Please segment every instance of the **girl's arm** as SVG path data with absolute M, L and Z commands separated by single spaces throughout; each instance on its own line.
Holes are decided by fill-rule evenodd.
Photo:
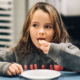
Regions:
M 66 68 L 70 69 L 74 71 L 80 72 L 80 50 L 75 46 L 70 43 L 61 43 L 59 44 L 51 43 L 50 48 L 48 54 L 48 56 L 58 64 Z
M 7 70 L 9 66 L 12 62 L 16 62 L 16 60 L 15 55 L 13 51 L 8 52 L 6 51 L 0 51 L 0 75 L 8 75 L 7 72 Z
M 0 75 L 9 75 L 7 73 L 7 69 L 10 64 L 9 62 L 1 62 L 0 60 Z
M 41 51 L 42 49 L 44 53 L 48 55 L 47 56 L 51 58 L 53 60 L 58 64 L 66 68 L 70 69 L 74 71 L 80 72 L 80 50 L 75 46 L 70 43 L 62 43 L 58 44 L 54 43 L 50 43 L 45 41 L 41 41 L 40 44 L 41 46 L 40 47 Z

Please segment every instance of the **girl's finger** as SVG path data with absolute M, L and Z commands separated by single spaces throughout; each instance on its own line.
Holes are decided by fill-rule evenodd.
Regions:
M 23 69 L 21 65 L 16 63 L 15 62 L 15 66 L 19 69 L 19 73 L 22 73 L 23 71 Z
M 40 45 L 40 49 L 43 50 L 49 50 L 50 47 L 48 46 L 49 47 L 41 46 Z
M 48 54 L 48 51 L 42 51 L 46 54 Z
M 50 46 L 50 43 L 43 40 L 39 40 L 39 44 L 40 42 L 41 46 L 46 46 L 44 47 Z
M 16 75 L 16 71 L 12 68 L 14 67 L 11 67 L 11 64 L 8 69 L 13 75 Z
M 7 71 L 8 75 L 11 76 L 12 76 L 12 74 L 8 69 Z
M 49 50 L 49 47 L 40 46 L 40 48 L 43 52 L 48 54 Z
M 19 70 L 17 66 L 14 65 L 16 64 L 12 64 L 11 67 L 15 70 L 16 74 L 19 74 Z

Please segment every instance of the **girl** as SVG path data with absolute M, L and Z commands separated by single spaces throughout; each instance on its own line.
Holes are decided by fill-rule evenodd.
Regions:
M 80 72 L 80 51 L 76 46 L 72 45 L 69 41 L 69 36 L 65 28 L 64 27 L 61 17 L 57 11 L 51 4 L 42 2 L 38 2 L 32 7 L 27 15 L 22 31 L 22 34 L 20 39 L 17 45 L 12 49 L 8 52 L 2 51 L 0 51 L 0 75 L 6 75 L 11 76 L 16 75 L 23 72 L 23 69 L 41 69 L 46 68 L 46 69 L 63 70 L 71 70 L 75 71 Z

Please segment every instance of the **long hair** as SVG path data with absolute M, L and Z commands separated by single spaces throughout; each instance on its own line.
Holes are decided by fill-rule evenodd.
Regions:
M 54 25 L 53 24 L 54 28 L 54 32 L 55 30 L 54 35 L 55 35 L 52 40 L 51 42 L 58 43 L 62 42 L 60 41 L 64 42 L 69 41 L 69 36 L 65 28 L 62 20 L 61 17 L 58 12 L 51 4 L 43 2 L 39 2 L 37 3 L 30 9 L 28 13 L 24 24 L 23 27 L 21 35 L 21 37 L 18 43 L 14 48 L 14 49 L 18 50 L 18 51 L 21 56 L 22 57 L 23 57 L 28 54 L 30 53 L 31 49 L 35 48 L 33 46 L 33 45 L 32 41 L 31 41 L 29 29 L 30 29 L 30 25 L 32 18 L 34 12 L 39 9 L 43 10 L 43 11 L 48 13 L 50 16 L 51 20 Z

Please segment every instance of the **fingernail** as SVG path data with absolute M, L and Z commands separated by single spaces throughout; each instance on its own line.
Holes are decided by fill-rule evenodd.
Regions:
M 22 68 L 22 65 L 21 66 Z

